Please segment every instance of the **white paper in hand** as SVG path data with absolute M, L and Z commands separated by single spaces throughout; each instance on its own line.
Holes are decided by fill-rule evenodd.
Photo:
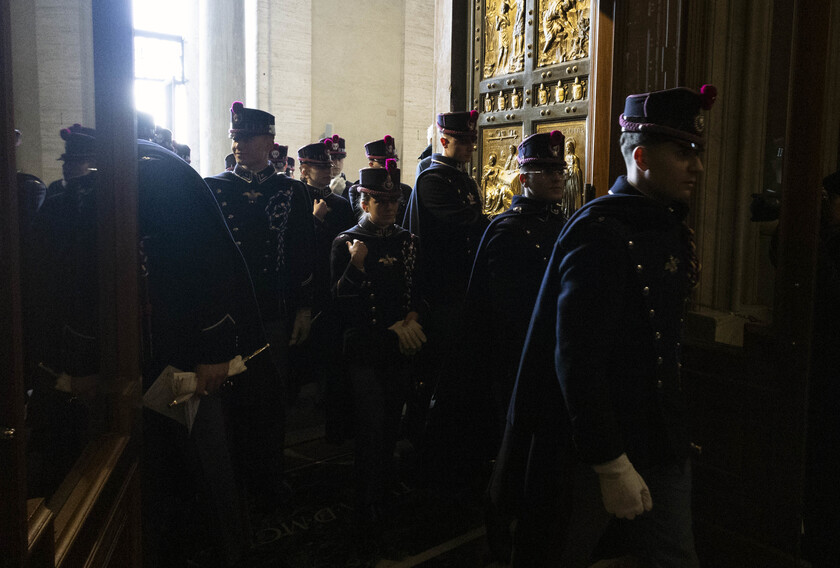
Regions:
M 187 416 L 184 405 L 170 406 L 176 396 L 173 389 L 174 385 L 184 386 L 183 378 L 175 381 L 175 375 L 193 375 L 192 383 L 193 393 L 195 389 L 195 376 L 191 373 L 184 373 L 175 367 L 167 366 L 156 379 L 143 396 L 143 403 L 145 407 L 159 413 L 187 426 Z

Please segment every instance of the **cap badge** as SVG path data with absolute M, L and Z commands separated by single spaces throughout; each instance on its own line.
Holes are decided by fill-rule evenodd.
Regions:
M 239 114 L 235 113 L 234 112 L 232 120 L 234 124 L 240 122 L 241 118 L 241 117 Z
M 705 128 L 705 119 L 701 114 L 697 114 L 694 119 L 694 126 L 695 130 L 699 133 L 703 132 Z
M 551 145 L 550 148 L 551 153 L 553 157 L 558 157 L 560 150 L 560 146 L 555 145 Z
M 389 191 L 393 189 L 394 185 L 391 179 L 390 175 L 388 175 L 383 184 L 383 186 L 386 190 L 390 190 Z
M 386 154 L 390 156 L 394 155 L 395 153 L 395 147 L 392 145 L 390 145 L 386 147 Z
M 670 254 L 665 266 L 665 270 L 672 274 L 676 273 L 678 269 L 679 259 L 678 259 L 671 255 Z
M 470 130 L 475 130 L 476 126 L 476 121 L 472 119 L 469 119 L 467 123 L 467 129 Z

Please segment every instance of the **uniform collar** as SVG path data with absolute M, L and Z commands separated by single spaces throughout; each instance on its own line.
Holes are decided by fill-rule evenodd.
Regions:
M 367 233 L 380 237 L 386 237 L 392 235 L 396 229 L 396 225 L 392 225 L 383 228 L 371 222 L 368 215 L 363 215 L 358 224 L 361 229 Z
M 332 189 L 328 186 L 322 189 L 317 188 L 306 183 L 306 187 L 312 197 L 320 199 L 324 199 L 332 193 Z
M 549 202 L 538 200 L 521 195 L 515 195 L 512 199 L 510 210 L 517 213 L 539 213 L 544 212 L 550 215 L 562 215 L 563 212 L 561 202 Z
M 609 195 L 622 195 L 647 197 L 627 180 L 626 176 L 623 175 L 618 177 L 614 185 L 609 191 Z M 647 198 L 652 204 L 656 204 L 667 210 L 668 214 L 672 216 L 677 220 L 681 222 L 686 218 L 689 210 L 688 206 L 682 203 L 675 202 L 667 205 L 651 198 Z
M 452 158 L 450 158 L 440 153 L 436 153 L 432 155 L 431 166 L 438 164 L 454 168 L 460 171 L 464 171 L 464 164 Z
M 268 165 L 262 170 L 258 172 L 253 172 L 243 167 L 237 163 L 232 171 L 233 174 L 249 183 L 254 183 L 261 184 L 275 174 L 276 172 L 273 166 Z

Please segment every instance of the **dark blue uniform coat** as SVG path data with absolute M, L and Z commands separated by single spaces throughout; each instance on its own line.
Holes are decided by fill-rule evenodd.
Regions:
M 334 296 L 345 332 L 345 356 L 371 362 L 400 359 L 396 334 L 387 328 L 405 317 L 411 311 L 422 312 L 419 284 L 417 278 L 419 254 L 419 239 L 398 225 L 384 229 L 376 226 L 365 217 L 359 224 L 340 234 L 334 241 L 332 252 L 332 276 Z M 355 240 L 363 241 L 368 249 L 364 273 L 351 264 L 347 243 Z
M 276 173 L 271 165 L 259 172 L 253 173 L 237 165 L 234 169 L 206 179 L 220 205 L 230 230 L 248 265 L 264 320 L 269 321 L 292 316 L 298 307 L 311 307 L 312 298 L 314 235 L 312 219 L 312 203 L 302 183 Z
M 474 355 L 470 366 L 482 389 L 492 388 L 492 410 L 502 430 L 529 322 L 553 246 L 566 220 L 559 204 L 540 201 L 516 194 L 508 211 L 495 217 L 486 230 L 479 245 L 468 289 L 469 328 L 485 330 L 470 352 Z
M 356 221 L 349 202 L 345 199 L 332 193 L 329 188 L 319 189 L 309 185 L 305 185 L 312 200 L 319 199 L 325 200 L 330 210 L 322 221 L 314 219 L 315 238 L 314 261 L 314 292 L 313 317 L 331 305 L 330 256 L 334 239 L 343 231 L 352 227 Z
M 481 199 L 475 182 L 455 161 L 440 154 L 434 154 L 431 166 L 421 174 L 411 195 L 404 222 L 405 227 L 422 240 L 422 261 L 427 280 L 430 284 L 427 296 L 432 309 L 441 304 L 459 303 L 464 299 L 477 245 L 489 221 L 482 213 Z
M 639 193 L 621 176 L 607 195 L 587 204 L 572 217 L 558 239 L 543 280 L 526 339 L 510 409 L 507 428 L 490 492 L 498 506 L 522 504 L 527 508 L 564 500 L 571 488 L 560 483 L 576 459 L 592 465 L 614 459 L 625 451 L 637 469 L 664 463 L 681 463 L 688 450 L 680 369 L 680 345 L 685 301 L 688 294 L 688 230 L 683 221 L 685 210 L 664 205 Z

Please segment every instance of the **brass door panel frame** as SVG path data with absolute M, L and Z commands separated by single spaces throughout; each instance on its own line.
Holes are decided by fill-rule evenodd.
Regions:
M 519 169 L 516 148 L 522 140 L 522 127 L 518 125 L 509 125 L 502 128 L 492 127 L 482 127 L 480 133 L 481 145 L 487 158 L 481 165 L 478 182 L 481 193 L 484 213 L 491 217 L 499 214 L 509 207 L 513 196 L 522 192 L 518 182 Z
M 590 102 L 591 46 L 589 23 L 593 9 L 591 0 L 473 0 L 472 18 L 473 52 L 471 75 L 472 107 L 479 111 L 479 136 L 477 152 L 471 172 L 486 198 L 497 199 L 499 192 L 486 190 L 488 170 L 493 176 L 493 168 L 501 168 L 504 164 L 490 165 L 490 153 L 495 154 L 497 163 L 501 158 L 500 148 L 488 139 L 487 132 L 513 129 L 521 134 L 516 143 L 538 131 L 538 125 L 549 122 L 562 131 L 575 130 L 576 155 L 580 160 L 581 191 L 586 181 L 586 166 L 590 144 L 589 126 Z M 544 22 L 554 22 L 555 26 L 548 50 L 544 50 L 547 36 L 543 31 Z M 485 212 L 492 216 L 500 212 L 500 201 L 485 204 Z M 572 36 L 573 22 L 579 22 L 586 30 Z M 503 191 L 511 189 L 505 179 Z M 571 21 L 562 20 L 571 12 Z M 579 133 L 582 123 L 585 134 Z
M 583 204 L 585 196 L 583 179 L 586 168 L 586 154 L 584 144 L 587 138 L 588 119 L 545 122 L 535 123 L 535 132 L 549 132 L 553 130 L 559 130 L 565 136 L 564 151 L 567 171 L 565 189 L 566 199 L 564 203 L 565 207 L 565 213 L 569 215 Z

